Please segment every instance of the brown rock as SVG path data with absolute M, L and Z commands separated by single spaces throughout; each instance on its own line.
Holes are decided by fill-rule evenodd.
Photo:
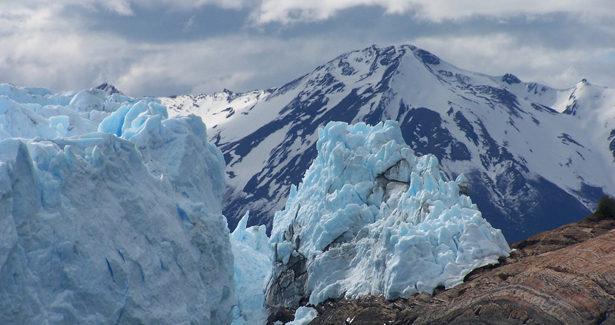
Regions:
M 355 300 L 340 299 L 336 301 L 328 301 L 317 306 L 319 316 L 309 324 L 615 324 L 615 229 L 615 220 L 601 220 L 600 216 L 592 215 L 582 221 L 561 227 L 555 230 L 538 234 L 511 246 L 515 251 L 498 266 L 490 266 L 475 270 L 467 276 L 464 283 L 448 290 L 437 290 L 433 295 L 421 294 L 405 300 L 388 301 L 382 297 L 366 297 Z

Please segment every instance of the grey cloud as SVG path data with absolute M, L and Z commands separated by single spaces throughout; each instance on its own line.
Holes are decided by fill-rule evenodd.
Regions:
M 324 61 L 337 56 L 340 49 L 353 49 L 360 45 L 352 42 L 324 40 L 320 38 L 299 38 L 291 40 L 281 40 L 269 37 L 235 36 L 195 42 L 189 42 L 164 45 L 153 52 L 142 55 L 134 60 L 131 64 L 113 83 L 123 91 L 132 95 L 175 95 L 185 93 L 212 93 L 226 88 L 239 92 L 280 86 L 293 79 L 309 72 Z M 163 85 L 167 84 L 175 86 L 165 90 L 158 87 L 150 87 L 154 83 Z
M 275 23 L 290 24 L 305 21 L 309 22 L 329 19 L 346 9 L 360 6 L 383 7 L 387 14 L 410 14 L 415 18 L 439 23 L 448 20 L 462 20 L 481 16 L 496 17 L 506 17 L 520 15 L 542 15 L 557 12 L 570 13 L 580 16 L 584 19 L 589 20 L 615 17 L 615 3 L 607 0 L 587 0 L 581 5 L 558 0 L 543 0 L 538 2 L 533 0 L 502 1 L 478 0 L 468 0 L 464 1 L 452 0 L 435 1 L 429 0 L 339 0 L 335 1 L 323 0 L 304 1 L 300 0 L 263 0 L 253 12 L 252 19 L 259 24 Z
M 81 17 L 82 30 L 87 33 L 106 32 L 115 34 L 131 42 L 140 42 L 165 43 L 182 41 L 197 40 L 244 33 L 242 22 L 247 19 L 248 10 L 229 10 L 211 5 L 200 7 L 190 11 L 170 12 L 166 9 L 161 7 L 151 8 L 133 4 L 132 9 L 135 14 L 131 16 L 122 16 L 107 12 L 91 12 L 84 8 L 68 7 L 60 14 L 64 17 L 77 16 Z M 189 28 L 186 27 L 190 21 Z

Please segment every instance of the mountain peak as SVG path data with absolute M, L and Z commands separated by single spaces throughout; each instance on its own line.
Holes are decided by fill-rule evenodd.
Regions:
M 105 82 L 105 83 L 102 84 L 96 87 L 95 89 L 97 89 L 101 90 L 107 94 L 110 95 L 117 93 L 121 95 L 125 95 L 114 86 Z
M 508 83 L 509 85 L 521 83 L 521 80 L 517 77 L 514 75 L 510 73 L 507 73 L 500 79 L 504 82 Z

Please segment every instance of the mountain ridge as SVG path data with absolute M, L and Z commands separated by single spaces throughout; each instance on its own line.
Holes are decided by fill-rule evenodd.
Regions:
M 282 209 L 291 184 L 299 184 L 304 171 L 315 156 L 316 129 L 332 120 L 354 123 L 362 121 L 372 125 L 392 118 L 400 123 L 405 140 L 419 154 L 434 153 L 442 163 L 444 172 L 452 178 L 463 172 L 470 181 L 470 193 L 487 219 L 496 227 L 501 228 L 509 240 L 516 241 L 535 233 L 577 220 L 591 212 L 601 195 L 615 192 L 613 177 L 596 171 L 614 170 L 612 161 L 615 156 L 614 90 L 582 82 L 567 90 L 559 90 L 535 83 L 525 83 L 510 73 L 495 77 L 460 69 L 417 47 L 406 45 L 394 47 L 372 47 L 343 54 L 282 87 L 239 94 L 228 91 L 212 95 L 182 96 L 161 99 L 171 114 L 199 114 L 211 130 L 210 140 L 220 147 L 225 155 L 229 188 L 224 199 L 225 212 L 231 229 L 248 208 L 256 223 L 270 225 L 274 212 Z

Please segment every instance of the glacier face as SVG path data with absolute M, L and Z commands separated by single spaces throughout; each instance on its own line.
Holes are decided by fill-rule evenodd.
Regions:
M 354 298 L 370 294 L 384 294 L 387 299 L 406 298 L 418 292 L 431 292 L 438 286 L 451 287 L 462 282 L 465 275 L 474 269 L 485 265 L 497 263 L 498 258 L 509 254 L 510 249 L 500 230 L 494 228 L 486 221 L 468 196 L 463 193 L 467 187 L 467 180 L 462 174 L 453 182 L 439 169 L 438 160 L 434 155 L 416 156 L 411 148 L 406 145 L 397 121 L 388 121 L 371 127 L 363 123 L 352 125 L 341 122 L 331 122 L 323 129 L 319 129 L 318 154 L 298 187 L 292 187 L 284 211 L 276 212 L 270 240 L 274 265 L 265 296 L 267 306 L 274 308 L 288 307 L 295 308 L 306 298 L 314 305 L 331 298 L 345 297 Z
M 278 88 L 240 94 L 228 91 L 207 95 L 161 98 L 171 115 L 192 113 L 203 117 L 211 126 L 210 138 L 225 154 L 229 188 L 224 198 L 224 212 L 232 229 L 248 208 L 252 216 L 252 223 L 272 225 L 273 212 L 283 208 L 291 186 L 298 183 L 316 155 L 317 129 L 330 121 L 363 122 L 373 125 L 386 120 L 398 120 L 404 138 L 416 153 L 437 155 L 444 172 L 451 178 L 463 172 L 470 182 L 469 194 L 488 220 L 512 241 L 521 240 L 535 233 L 578 220 L 590 213 L 603 193 L 615 194 L 615 105 L 615 90 L 582 82 L 569 89 L 560 90 L 534 83 L 523 82 L 513 75 L 491 76 L 460 69 L 419 48 L 404 46 L 372 47 L 343 54 L 317 68 L 312 72 Z
M 220 201 L 225 189 L 224 162 L 221 152 L 208 141 L 205 126 L 198 116 L 168 118 L 166 108 L 154 99 L 131 99 L 119 93 L 93 89 L 75 93 L 52 94 L 48 90 L 16 87 L 2 83 L 0 90 L 0 228 L 0 323 L 40 324 L 45 323 L 142 323 L 175 324 L 183 323 L 228 324 L 232 321 L 232 308 L 235 304 L 233 270 L 233 257 L 226 220 L 221 213 Z

